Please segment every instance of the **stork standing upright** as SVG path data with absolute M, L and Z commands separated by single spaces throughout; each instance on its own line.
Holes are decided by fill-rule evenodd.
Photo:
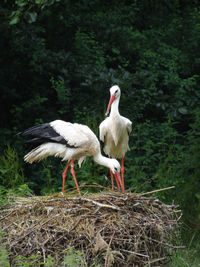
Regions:
M 119 86 L 115 85 L 110 88 L 110 98 L 106 113 L 107 116 L 110 110 L 110 115 L 101 123 L 99 127 L 100 139 L 104 144 L 104 150 L 105 154 L 112 158 L 122 158 L 121 170 L 122 180 L 122 191 L 124 191 L 124 159 L 125 153 L 130 149 L 128 144 L 129 140 L 129 135 L 132 130 L 132 122 L 128 119 L 120 115 L 118 107 L 120 99 L 121 93 Z M 113 173 L 111 169 L 110 170 L 112 186 L 112 190 L 114 188 L 113 177 Z M 119 182 L 116 178 L 116 182 L 119 190 Z
M 73 177 L 79 195 L 81 195 L 77 180 L 75 175 L 74 164 L 74 160 L 78 160 L 79 168 L 87 156 L 93 156 L 93 160 L 97 163 L 111 169 L 114 174 L 116 179 L 120 180 L 120 185 L 123 186 L 120 175 L 120 164 L 116 159 L 112 159 L 102 156 L 100 149 L 100 145 L 96 135 L 92 132 L 90 128 L 85 125 L 74 123 L 67 122 L 60 120 L 56 120 L 49 123 L 45 123 L 37 126 L 32 127 L 18 134 L 22 136 L 31 136 L 34 138 L 26 142 L 28 142 L 36 145 L 36 147 L 23 157 L 26 162 L 32 163 L 36 161 L 39 161 L 49 156 L 61 157 L 63 161 L 68 161 L 67 165 L 62 175 L 63 179 L 62 192 L 64 192 L 65 185 L 65 181 L 67 173 L 69 166 L 71 166 L 71 173 Z

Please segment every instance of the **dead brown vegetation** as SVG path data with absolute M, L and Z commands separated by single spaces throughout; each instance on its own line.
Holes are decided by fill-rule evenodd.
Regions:
M 15 198 L 12 205 L 2 208 L 0 215 L 0 225 L 7 243 L 7 249 L 11 252 L 10 257 L 11 264 L 17 255 L 29 256 L 34 253 L 40 254 L 44 263 L 47 255 L 51 255 L 56 261 L 59 267 L 63 259 L 63 251 L 70 247 L 84 251 L 85 260 L 90 267 L 97 262 L 104 266 L 163 266 L 166 261 L 169 260 L 169 250 L 175 248 L 174 237 L 176 235 L 178 220 L 180 213 L 175 205 L 166 205 L 154 197 L 147 197 L 143 195 L 101 192 L 101 194 L 89 195 L 82 197 L 77 197 L 70 195 L 45 197 Z

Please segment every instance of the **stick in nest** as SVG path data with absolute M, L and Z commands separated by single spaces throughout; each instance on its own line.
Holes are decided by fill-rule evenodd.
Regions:
M 175 186 L 171 186 L 169 187 L 163 188 L 155 190 L 152 191 L 139 194 L 137 195 L 142 196 L 149 194 L 151 194 L 163 191 L 175 188 Z
M 105 263 L 105 267 L 107 267 L 108 258 L 108 254 L 111 244 L 112 241 L 115 233 L 115 231 L 114 231 L 111 237 L 110 241 L 108 245 L 106 256 Z
M 80 198 L 84 201 L 86 201 L 91 202 L 96 205 L 102 208 L 109 208 L 117 210 L 121 210 L 120 209 L 118 206 L 112 205 L 103 204 L 91 199 L 85 198 Z

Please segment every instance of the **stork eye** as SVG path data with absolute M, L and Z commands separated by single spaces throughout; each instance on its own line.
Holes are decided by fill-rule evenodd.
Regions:
M 116 95 L 118 91 L 117 89 L 114 94 Z
M 114 170 L 117 171 L 117 168 L 115 166 Z

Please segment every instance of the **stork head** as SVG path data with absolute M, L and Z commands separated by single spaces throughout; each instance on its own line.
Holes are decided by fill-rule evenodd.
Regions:
M 110 162 L 109 166 L 110 165 L 109 167 L 114 174 L 116 174 L 120 173 L 120 169 L 121 169 L 119 162 L 115 159 L 110 159 L 109 162 L 110 160 L 109 164 Z
M 123 184 L 120 174 L 120 167 L 121 169 L 119 162 L 115 159 L 110 159 L 110 167 L 109 167 L 113 174 L 114 174 L 116 180 L 116 182 L 117 180 L 120 185 L 123 193 L 124 192 L 125 192 L 124 186 L 124 182 Z
M 120 98 L 121 93 L 120 89 L 118 85 L 115 85 L 111 87 L 110 90 L 110 98 L 106 113 L 105 115 L 108 115 L 110 109 L 112 104 L 115 100 Z

